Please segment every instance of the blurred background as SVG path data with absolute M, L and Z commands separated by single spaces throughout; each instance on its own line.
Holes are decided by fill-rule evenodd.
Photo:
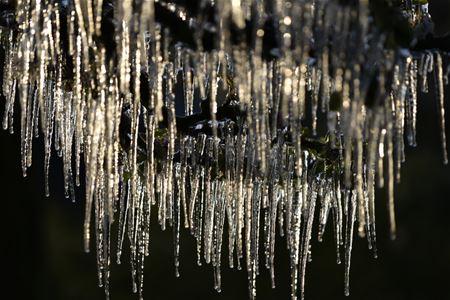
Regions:
M 331 227 L 327 228 L 323 243 L 319 243 L 314 239 L 312 245 L 312 262 L 307 265 L 306 288 L 306 299 L 387 299 L 450 299 L 450 170 L 450 166 L 443 166 L 436 99 L 432 88 L 429 95 L 419 95 L 417 148 L 407 147 L 406 161 L 402 169 L 402 181 L 395 188 L 398 233 L 395 242 L 388 237 L 387 199 L 385 190 L 377 190 L 377 226 L 379 259 L 374 259 L 368 250 L 366 241 L 355 236 L 351 267 L 351 293 L 349 297 L 344 296 L 344 266 L 335 264 L 335 253 Z M 84 216 L 83 189 L 78 191 L 77 202 L 73 203 L 64 197 L 61 161 L 53 156 L 51 162 L 50 187 L 52 195 L 48 198 L 44 197 L 43 144 L 41 137 L 34 143 L 33 164 L 26 178 L 22 177 L 20 165 L 20 130 L 17 113 L 14 136 L 0 130 L 0 166 L 1 170 L 0 197 L 2 202 L 1 227 L 2 294 L 8 299 L 84 300 L 105 299 L 103 289 L 97 286 L 95 253 L 83 253 L 82 227 Z M 156 222 L 152 223 L 151 252 L 146 262 L 144 299 L 248 299 L 247 275 L 245 271 L 230 270 L 224 262 L 222 293 L 214 292 L 212 268 L 208 265 L 196 266 L 195 241 L 185 229 L 181 232 L 181 277 L 176 279 L 173 264 L 173 242 L 171 229 L 162 232 Z M 285 248 L 286 240 L 278 237 L 276 251 L 276 289 L 270 289 L 270 274 L 263 268 L 257 283 L 259 299 L 289 299 L 290 287 L 288 256 Z M 112 299 L 139 299 L 131 291 L 130 270 L 126 251 L 120 266 L 112 262 L 111 287 Z M 450 6 L 447 0 L 433 0 L 430 8 L 440 32 L 450 31 Z M 450 136 L 450 86 L 446 86 L 447 136 Z M 1 102 L 0 116 L 4 108 Z

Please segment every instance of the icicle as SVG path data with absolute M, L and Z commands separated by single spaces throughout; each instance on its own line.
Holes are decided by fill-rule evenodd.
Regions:
M 428 81 L 427 79 L 429 71 L 430 73 L 433 69 L 433 55 L 430 51 L 426 51 L 426 52 L 422 54 L 421 61 L 421 67 L 419 71 L 421 76 L 422 76 L 421 91 L 427 93 L 428 91 Z
M 448 164 L 447 144 L 446 140 L 445 119 L 444 91 L 443 74 L 443 66 L 441 54 L 437 52 L 436 55 L 436 64 L 435 75 L 436 91 L 438 99 L 438 108 L 440 121 L 441 133 L 441 142 L 443 154 L 443 163 Z
M 387 116 L 386 141 L 387 147 L 386 151 L 387 161 L 387 183 L 388 201 L 388 205 L 390 228 L 390 233 L 391 239 L 395 239 L 396 235 L 395 207 L 394 206 L 394 156 L 394 147 L 393 143 L 394 133 L 392 112 L 392 108 L 395 104 L 394 105 L 394 100 L 391 98 L 386 101 L 387 110 Z
M 416 78 L 417 72 L 417 62 L 418 61 L 414 60 L 411 65 L 409 72 L 409 79 L 408 77 L 409 84 L 409 88 L 410 98 L 408 103 L 409 105 L 408 116 L 409 114 L 408 121 L 409 125 L 408 136 L 407 134 L 409 145 L 416 146 L 416 134 L 417 112 L 417 76 Z
M 306 225 L 303 232 L 302 239 L 301 263 L 300 268 L 301 275 L 300 283 L 301 295 L 301 299 L 304 299 L 305 291 L 305 286 L 306 266 L 308 259 L 310 248 L 310 243 L 312 231 L 316 201 L 317 193 L 317 189 L 315 180 L 312 180 L 311 191 L 308 196 L 308 207 L 306 216 Z
M 350 271 L 351 255 L 353 243 L 353 238 L 354 224 L 356 215 L 357 205 L 357 194 L 352 190 L 351 194 L 346 197 L 345 201 L 348 201 L 348 206 L 349 204 L 350 209 L 346 217 L 347 221 L 346 229 L 345 250 L 345 277 L 344 281 L 345 288 L 344 292 L 347 297 L 350 293 Z

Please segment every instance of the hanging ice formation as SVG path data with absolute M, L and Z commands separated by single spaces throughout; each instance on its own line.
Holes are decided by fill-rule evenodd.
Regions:
M 142 296 L 145 258 L 149 253 L 151 215 L 156 215 L 161 228 L 172 227 L 175 241 L 175 266 L 177 277 L 180 228 L 187 228 L 197 241 L 198 262 L 214 266 L 215 290 L 221 290 L 222 249 L 228 248 L 228 266 L 247 270 L 250 299 L 256 296 L 256 278 L 263 266 L 269 270 L 275 287 L 275 235 L 285 236 L 290 260 L 292 299 L 304 296 L 306 266 L 310 257 L 313 226 L 318 227 L 320 241 L 328 221 L 333 224 L 337 261 L 345 264 L 345 293 L 349 294 L 349 272 L 354 231 L 366 239 L 376 257 L 375 187 L 385 187 L 388 192 L 391 235 L 395 236 L 394 182 L 400 180 L 400 168 L 404 160 L 404 143 L 415 146 L 417 92 L 428 92 L 428 76 L 435 79 L 444 160 L 447 164 L 444 107 L 444 87 L 449 77 L 449 49 L 424 49 L 417 40 L 430 22 L 426 1 L 244 0 L 157 1 L 153 0 L 19 0 L 1 2 L 1 34 L 2 94 L 6 100 L 2 128 L 13 131 L 14 101 L 20 101 L 22 167 L 24 176 L 32 161 L 32 139 L 42 134 L 45 142 L 45 174 L 47 178 L 52 146 L 63 160 L 66 197 L 74 197 L 74 188 L 85 178 L 85 250 L 96 248 L 99 282 L 109 296 L 110 262 L 114 259 L 120 264 L 123 240 L 128 239 L 130 244 L 133 291 Z M 118 245 L 111 245 L 111 234 L 118 234 Z M 80 164 L 85 164 L 85 176 L 80 177 Z M 113 222 L 118 224 L 118 232 L 111 232 Z M 259 255 L 264 255 L 265 265 L 260 265 Z

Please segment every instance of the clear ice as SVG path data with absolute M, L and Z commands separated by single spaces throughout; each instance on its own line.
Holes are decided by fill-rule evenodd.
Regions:
M 97 254 L 98 280 L 109 298 L 110 261 L 121 262 L 124 240 L 129 239 L 133 291 L 143 297 L 144 261 L 150 246 L 150 215 L 156 216 L 161 229 L 173 228 L 175 275 L 179 276 L 180 233 L 185 229 L 196 238 L 197 263 L 213 265 L 214 289 L 221 291 L 221 268 L 226 260 L 231 268 L 245 269 L 248 274 L 249 298 L 256 298 L 256 278 L 264 267 L 268 269 L 275 288 L 275 241 L 277 235 L 285 236 L 289 253 L 292 299 L 304 298 L 306 267 L 311 258 L 311 240 L 314 226 L 318 227 L 318 240 L 322 240 L 327 223 L 331 223 L 336 247 L 336 262 L 345 264 L 345 294 L 349 295 L 351 254 L 354 232 L 367 239 L 369 248 L 376 258 L 375 187 L 387 188 L 391 237 L 396 235 L 394 184 L 400 180 L 400 169 L 404 159 L 404 143 L 415 147 L 418 92 L 429 92 L 428 78 L 433 71 L 444 161 L 448 163 L 445 127 L 444 90 L 450 71 L 450 54 L 439 50 L 413 51 L 400 46 L 385 48 L 386 34 L 378 31 L 367 0 L 357 1 L 358 5 L 345 5 L 336 0 L 275 1 L 235 0 L 198 1 L 195 10 L 167 0 L 61 0 L 19 0 L 14 3 L 15 25 L 0 27 L 3 69 L 2 92 L 6 100 L 2 125 L 5 130 L 13 131 L 14 103 L 18 99 L 20 109 L 22 168 L 24 176 L 31 165 L 33 138 L 42 135 L 44 139 L 45 194 L 49 195 L 48 178 L 52 148 L 62 160 L 66 195 L 74 200 L 76 187 L 83 183 L 86 187 L 84 235 L 85 251 L 94 248 Z M 429 17 L 426 5 L 405 4 L 404 14 L 410 22 Z M 176 30 L 157 16 L 162 12 L 187 29 L 191 39 L 177 40 Z M 111 245 L 111 234 L 117 234 L 118 245 Z M 118 223 L 118 232 L 111 232 L 113 223 Z M 81 165 L 85 166 L 85 176 L 80 176 Z M 228 257 L 221 257 L 226 246 Z M 205 37 L 213 46 L 205 45 Z

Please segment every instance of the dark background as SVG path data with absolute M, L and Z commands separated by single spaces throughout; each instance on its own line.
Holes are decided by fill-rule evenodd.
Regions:
M 331 227 L 327 231 L 323 244 L 313 240 L 313 261 L 308 264 L 306 282 L 306 299 L 450 299 L 450 166 L 443 166 L 436 104 L 433 88 L 428 95 L 420 95 L 418 119 L 418 148 L 407 147 L 406 161 L 402 170 L 402 182 L 395 188 L 398 232 L 396 241 L 389 240 L 385 190 L 377 190 L 377 224 L 379 259 L 373 259 L 365 240 L 355 237 L 351 271 L 351 297 L 343 297 L 344 266 L 335 264 L 335 255 Z M 19 114 L 16 114 L 15 134 L 11 135 L 4 131 L 0 131 L 0 165 L 2 177 L 0 182 L 1 220 L 1 299 L 44 299 L 48 300 L 77 299 L 104 299 L 103 289 L 97 286 L 95 253 L 87 254 L 83 253 L 82 229 L 84 207 L 81 192 L 76 203 L 64 198 L 61 161 L 52 157 L 50 182 L 51 194 L 49 198 L 44 197 L 43 147 L 42 138 L 34 143 L 33 164 L 26 179 L 22 177 L 20 165 L 20 139 Z M 147 259 L 145 271 L 145 299 L 248 299 L 246 271 L 230 270 L 224 262 L 222 294 L 214 292 L 212 269 L 209 265 L 198 267 L 196 263 L 194 239 L 183 229 L 181 237 L 181 278 L 174 277 L 172 232 L 170 228 L 163 233 L 153 221 L 151 240 L 151 254 Z M 264 270 L 258 280 L 257 299 L 289 299 L 290 294 L 288 257 L 284 239 L 279 238 L 277 242 L 276 263 L 277 288 L 272 291 L 268 272 Z M 112 299 L 138 299 L 137 295 L 132 295 L 129 266 L 126 252 L 121 267 L 112 262 Z M 438 31 L 444 32 L 449 30 L 450 9 L 448 0 L 435 1 L 431 9 L 438 27 Z M 450 136 L 450 88 L 446 86 L 447 136 Z M 0 111 L 3 116 L 3 106 Z

